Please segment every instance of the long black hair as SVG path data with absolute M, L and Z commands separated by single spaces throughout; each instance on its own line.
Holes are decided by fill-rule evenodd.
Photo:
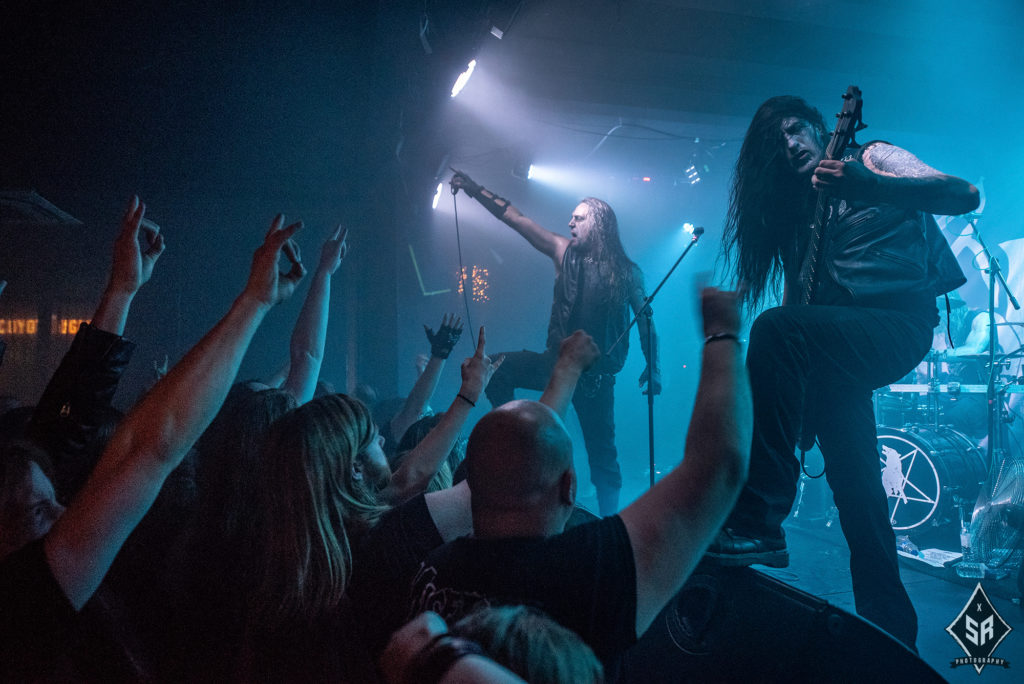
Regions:
M 776 286 L 783 274 L 784 260 L 797 253 L 797 227 L 810 220 L 814 196 L 809 180 L 793 173 L 787 162 L 781 126 L 784 119 L 795 117 L 806 121 L 816 133 L 823 150 L 826 131 L 822 114 L 800 97 L 778 96 L 767 100 L 758 108 L 744 138 L 733 176 L 727 221 L 723 235 L 722 252 L 726 267 L 730 269 L 735 262 L 735 285 L 742 285 L 745 301 L 752 309 L 760 304 L 770 286 Z
M 608 294 L 612 301 L 621 301 L 627 299 L 632 289 L 637 286 L 642 286 L 642 276 L 638 267 L 626 254 L 621 241 L 617 217 L 613 209 L 605 201 L 592 197 L 587 197 L 580 201 L 590 207 L 590 214 L 596 226 L 593 236 L 593 258 L 599 265 L 609 287 Z

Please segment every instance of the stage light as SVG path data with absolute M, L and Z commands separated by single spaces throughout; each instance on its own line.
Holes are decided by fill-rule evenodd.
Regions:
M 651 182 L 651 177 L 649 176 L 644 176 L 641 178 L 642 182 L 648 183 Z
M 695 165 L 691 164 L 685 171 L 685 173 L 690 184 L 693 185 L 700 182 L 701 178 L 699 173 Z
M 692 235 L 694 231 L 694 224 L 688 222 L 683 224 L 682 230 L 687 234 Z
M 461 92 L 468 82 L 476 66 L 476 60 L 474 59 L 469 62 L 465 71 L 460 74 L 452 88 L 451 93 L 452 98 L 456 97 Z
M 529 180 L 533 178 L 534 170 L 535 172 L 534 166 L 524 159 L 517 159 L 514 163 L 511 170 L 511 175 L 522 180 Z
M 442 182 L 438 184 L 432 203 L 432 209 L 436 209 L 438 205 L 440 198 L 442 194 L 444 183 Z

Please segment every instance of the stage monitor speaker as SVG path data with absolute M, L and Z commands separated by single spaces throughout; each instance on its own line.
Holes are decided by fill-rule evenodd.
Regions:
M 936 671 L 905 646 L 874 625 L 827 602 L 750 568 L 724 568 L 703 563 L 638 642 L 622 659 L 618 681 L 642 684 L 689 682 L 866 682 L 903 681 L 919 683 L 945 681 Z

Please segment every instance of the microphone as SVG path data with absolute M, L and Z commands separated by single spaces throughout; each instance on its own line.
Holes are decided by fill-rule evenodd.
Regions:
M 704 234 L 706 228 L 702 227 L 695 227 L 692 234 L 694 238 L 697 238 Z

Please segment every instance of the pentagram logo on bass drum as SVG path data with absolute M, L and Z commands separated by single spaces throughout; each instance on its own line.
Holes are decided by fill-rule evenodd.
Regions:
M 958 616 L 946 629 L 966 653 L 968 657 L 956 658 L 950 663 L 953 668 L 963 665 L 973 665 L 979 675 L 986 665 L 998 665 L 1008 669 L 1009 662 L 1001 658 L 992 657 L 996 648 L 1013 629 L 998 615 L 979 582 L 972 596 Z

